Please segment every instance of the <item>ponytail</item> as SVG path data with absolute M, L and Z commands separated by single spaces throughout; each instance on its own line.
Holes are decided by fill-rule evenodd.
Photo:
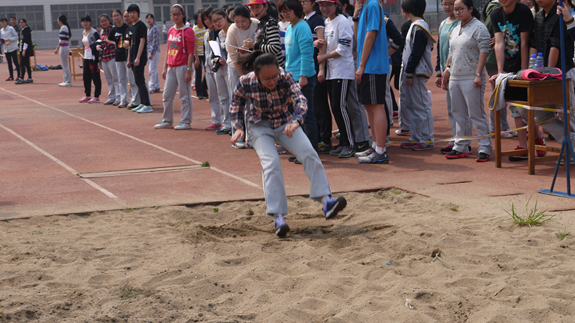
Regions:
M 71 29 L 67 20 L 67 19 L 66 15 L 61 14 L 63 15 L 58 16 L 58 20 L 64 25 L 67 26 L 70 39 L 71 39 L 72 35 Z

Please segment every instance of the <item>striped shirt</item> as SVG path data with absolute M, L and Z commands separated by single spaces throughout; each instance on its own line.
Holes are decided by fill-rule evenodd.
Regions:
M 63 47 L 69 46 L 70 34 L 68 27 L 65 25 L 63 25 L 60 30 L 59 33 L 59 42 L 58 46 Z
M 200 56 L 204 56 L 204 41 L 203 43 L 205 32 L 206 34 L 207 29 L 198 27 L 196 24 L 193 28 L 194 33 L 196 38 L 195 49 L 196 53 Z
M 281 44 L 280 31 L 277 21 L 269 15 L 267 15 L 260 20 L 259 24 L 254 36 L 255 39 L 254 50 L 259 50 L 265 53 L 270 53 L 276 55 L 280 66 L 285 68 L 285 58 L 282 52 Z
M 266 120 L 270 121 L 271 129 L 276 129 L 289 122 L 298 121 L 302 125 L 307 111 L 307 101 L 302 93 L 298 83 L 294 81 L 291 73 L 285 72 L 281 67 L 279 70 L 278 81 L 274 89 L 270 90 L 262 85 L 253 72 L 241 77 L 234 91 L 230 108 L 230 115 L 234 129 L 243 129 L 244 119 L 244 112 L 247 100 L 251 99 L 251 106 L 248 113 L 248 121 L 253 124 Z

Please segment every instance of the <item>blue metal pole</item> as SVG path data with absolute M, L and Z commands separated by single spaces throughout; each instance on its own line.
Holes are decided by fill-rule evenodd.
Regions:
M 560 21 L 560 42 L 561 62 L 562 78 L 563 112 L 563 116 L 565 119 L 569 117 L 567 105 L 571 105 L 567 102 L 566 87 L 566 77 L 565 54 L 564 25 L 563 16 L 562 12 L 559 19 Z M 572 155 L 570 141 L 570 130 L 567 126 L 567 122 L 564 122 L 564 138 L 562 147 L 562 151 L 568 156 Z M 570 158 L 567 158 L 566 167 L 567 193 L 569 195 L 571 195 L 570 177 Z M 559 5 L 563 7 L 563 0 L 559 0 Z M 563 155 L 562 152 L 559 157 L 561 159 Z M 554 182 L 557 173 L 556 171 L 554 178 Z

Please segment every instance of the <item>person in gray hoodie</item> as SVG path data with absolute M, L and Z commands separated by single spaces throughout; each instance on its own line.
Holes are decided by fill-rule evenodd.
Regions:
M 490 36 L 486 26 L 478 20 L 479 16 L 478 10 L 473 7 L 473 0 L 456 0 L 454 6 L 455 16 L 461 23 L 451 32 L 448 64 L 443 75 L 443 88 L 449 91 L 451 99 L 453 116 L 456 122 L 456 136 L 465 136 L 472 133 L 470 120 L 475 125 L 478 136 L 489 136 L 489 124 L 484 108 L 484 96 L 486 81 L 486 73 L 485 66 L 489 50 L 489 42 Z M 446 154 L 447 159 L 454 159 L 468 157 L 470 140 L 457 139 L 451 152 Z M 491 137 L 479 139 L 479 151 L 476 162 L 487 162 L 492 151 Z

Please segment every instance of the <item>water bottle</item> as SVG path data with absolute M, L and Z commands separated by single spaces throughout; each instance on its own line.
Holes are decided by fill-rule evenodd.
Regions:
M 529 60 L 529 69 L 535 69 L 537 67 L 536 56 L 537 58 L 536 54 L 531 54 L 531 56 Z
M 544 66 L 544 60 L 543 53 L 539 52 L 537 57 L 536 60 L 536 64 L 537 68 L 543 68 Z

